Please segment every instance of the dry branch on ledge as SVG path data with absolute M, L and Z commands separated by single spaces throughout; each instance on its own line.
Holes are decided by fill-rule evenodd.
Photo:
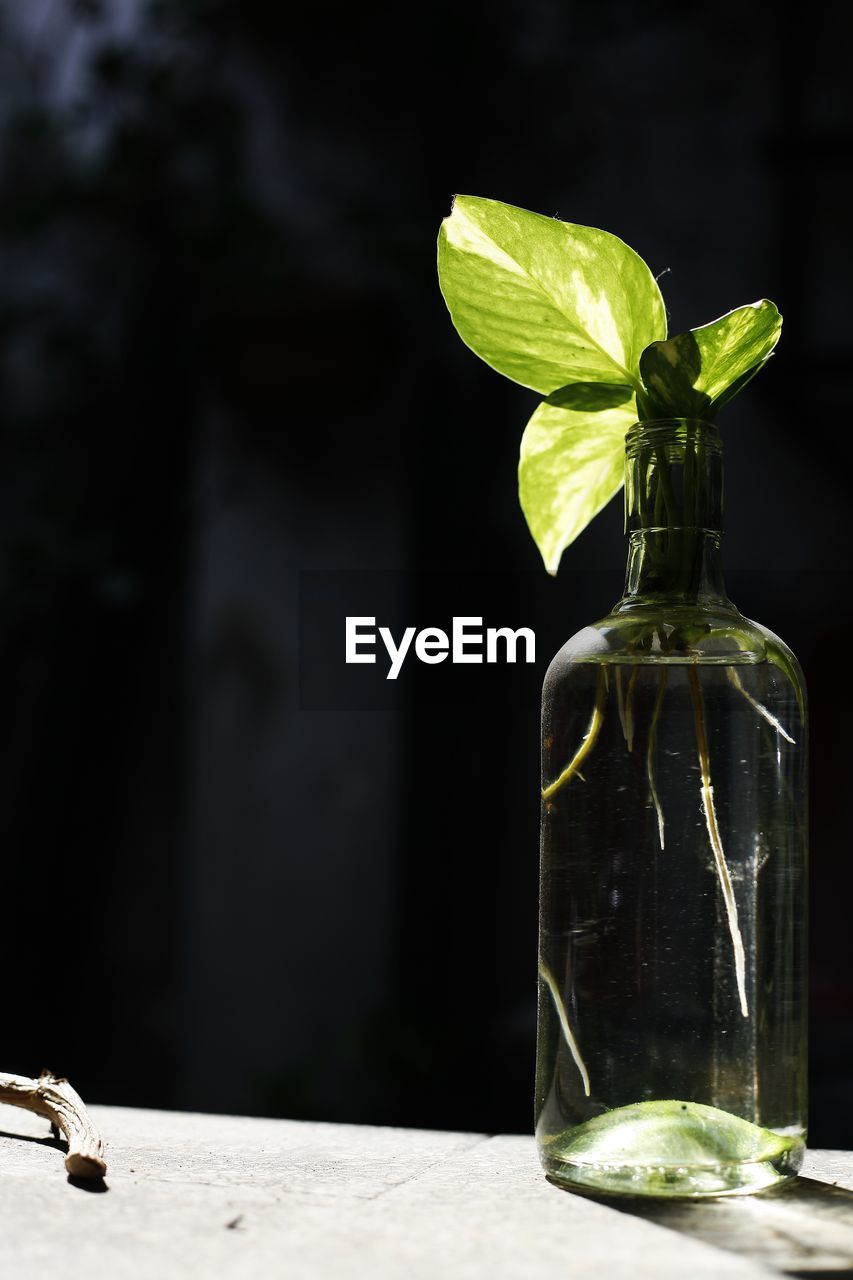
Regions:
M 48 1120 L 64 1134 L 68 1145 L 65 1161 L 66 1170 L 73 1177 L 94 1179 L 103 1178 L 106 1172 L 103 1142 L 89 1115 L 81 1098 L 67 1080 L 55 1077 L 45 1070 L 38 1079 L 0 1073 L 0 1102 L 24 1108 Z

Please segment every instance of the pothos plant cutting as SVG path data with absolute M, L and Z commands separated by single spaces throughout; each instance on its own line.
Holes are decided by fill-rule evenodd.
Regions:
M 606 617 L 573 635 L 551 664 L 543 690 L 540 989 L 536 1111 L 540 1154 L 549 1176 L 568 1185 L 659 1195 L 729 1194 L 759 1189 L 796 1172 L 804 1147 L 805 702 L 802 676 L 793 655 L 775 635 L 744 617 L 726 596 L 719 556 L 722 510 L 721 442 L 715 416 L 769 360 L 781 334 L 781 316 L 767 299 L 732 310 L 709 324 L 671 336 L 658 283 L 646 263 L 617 236 L 482 198 L 458 195 L 438 237 L 440 288 L 462 341 L 495 370 L 541 395 L 520 442 L 519 492 L 523 513 L 549 573 L 556 574 L 563 552 L 624 485 L 629 554 L 624 595 Z

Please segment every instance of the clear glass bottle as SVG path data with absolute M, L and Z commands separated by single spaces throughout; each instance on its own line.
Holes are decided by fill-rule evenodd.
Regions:
M 542 1163 L 550 1179 L 575 1188 L 621 1193 L 690 1197 L 756 1191 L 795 1175 L 803 1159 L 806 1118 L 806 720 L 804 683 L 796 659 L 775 635 L 743 617 L 726 596 L 721 569 L 722 455 L 717 428 L 700 420 L 639 422 L 627 435 L 625 503 L 630 546 L 624 595 L 609 616 L 577 633 L 554 657 L 543 690 L 541 893 L 536 1129 Z

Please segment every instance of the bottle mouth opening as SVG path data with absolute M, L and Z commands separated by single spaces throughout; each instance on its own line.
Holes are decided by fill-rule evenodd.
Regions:
M 681 446 L 701 447 L 706 452 L 722 454 L 722 441 L 716 424 L 698 418 L 672 417 L 638 421 L 628 431 L 625 438 L 627 455 L 631 457 L 642 449 Z

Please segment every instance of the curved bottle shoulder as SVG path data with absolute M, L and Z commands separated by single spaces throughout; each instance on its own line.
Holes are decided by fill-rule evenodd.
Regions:
M 805 683 L 799 663 L 790 648 L 769 629 L 745 617 L 732 607 L 701 607 L 679 605 L 668 608 L 617 610 L 575 633 L 554 656 L 545 677 L 546 690 L 578 664 L 662 664 L 681 665 L 695 663 L 728 666 L 771 662 L 782 672 L 797 692 L 799 703 L 805 705 Z

